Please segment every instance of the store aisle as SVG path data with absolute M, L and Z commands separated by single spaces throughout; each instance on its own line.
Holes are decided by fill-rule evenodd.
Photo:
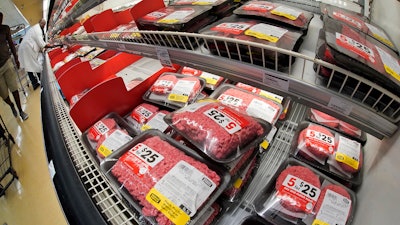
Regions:
M 0 198 L 0 224 L 17 225 L 37 224 L 44 225 L 65 225 L 67 223 L 58 202 L 54 188 L 50 178 L 45 151 L 42 130 L 40 103 L 40 88 L 34 91 L 30 88 L 26 88 L 28 96 L 26 98 L 21 94 L 21 99 L 24 109 L 29 115 L 29 119 L 23 122 L 18 118 L 14 118 L 8 105 L 2 101 L 0 103 L 0 113 L 9 131 L 13 136 L 16 142 L 12 149 L 12 156 L 13 166 L 19 176 L 19 180 L 13 182 L 11 186 L 7 189 L 5 196 Z

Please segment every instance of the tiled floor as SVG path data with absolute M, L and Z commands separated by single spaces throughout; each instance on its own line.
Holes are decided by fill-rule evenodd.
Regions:
M 45 151 L 42 129 L 40 106 L 40 88 L 34 91 L 30 88 L 25 88 L 27 94 L 26 98 L 21 92 L 21 99 L 24 109 L 29 115 L 29 119 L 23 122 L 18 118 L 14 118 L 8 105 L 4 101 L 0 100 L 0 113 L 9 131 L 13 136 L 16 142 L 12 147 L 12 160 L 13 166 L 19 177 L 7 190 L 4 196 L 0 198 L 0 224 L 17 225 L 39 224 L 42 225 L 63 225 L 67 224 L 66 220 L 63 214 L 56 196 L 54 188 L 50 178 Z

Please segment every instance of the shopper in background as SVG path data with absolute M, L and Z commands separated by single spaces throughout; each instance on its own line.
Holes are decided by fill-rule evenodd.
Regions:
M 19 59 L 21 63 L 21 67 L 25 69 L 30 79 L 35 91 L 40 85 L 40 74 L 42 70 L 42 53 L 44 48 L 49 46 L 45 43 L 43 33 L 45 32 L 43 30 L 47 20 L 41 19 L 38 24 L 36 24 L 29 29 L 24 36 L 22 41 L 18 49 Z M 36 78 L 35 73 L 37 76 Z
M 11 57 L 10 50 L 13 55 L 17 68 L 21 67 L 20 66 L 17 53 L 14 45 L 12 40 L 10 28 L 8 25 L 3 25 L 3 15 L 0 11 L 0 92 L 1 96 L 6 103 L 10 106 L 15 117 L 17 117 L 18 113 L 15 108 L 11 100 L 9 94 L 9 90 L 12 93 L 19 112 L 20 117 L 24 120 L 28 119 L 28 115 L 22 110 L 18 88 L 17 81 L 17 74 Z

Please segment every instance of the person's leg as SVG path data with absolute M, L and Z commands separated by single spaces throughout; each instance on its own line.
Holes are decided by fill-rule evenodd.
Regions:
M 38 80 L 33 72 L 27 72 L 30 80 L 32 84 L 34 90 L 36 90 L 36 89 L 39 85 Z
M 6 75 L 8 71 L 8 66 L 6 61 L 5 65 L 1 66 L 0 69 L 0 94 L 3 100 L 10 106 L 14 116 L 16 117 L 18 114 L 9 96 L 9 88 L 8 90 Z
M 8 64 L 8 70 L 4 73 L 5 80 L 9 90 L 12 92 L 15 102 L 19 111 L 19 114 L 22 119 L 23 120 L 29 119 L 28 118 L 28 114 L 27 114 L 22 110 L 19 93 L 18 89 L 18 85 L 16 79 L 16 75 L 17 77 L 16 71 L 15 71 L 11 60 L 8 60 L 6 64 Z M 12 105 L 12 103 L 8 96 L 7 100 L 5 99 L 6 103 L 8 100 Z

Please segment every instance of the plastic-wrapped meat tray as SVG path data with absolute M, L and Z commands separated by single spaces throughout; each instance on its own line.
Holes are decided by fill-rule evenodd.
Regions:
M 206 6 L 169 6 L 157 10 L 150 13 L 138 19 L 137 22 L 140 29 L 149 30 L 159 30 L 184 31 L 190 31 L 203 19 L 207 18 L 212 7 Z
M 202 34 L 220 37 L 224 37 L 253 42 L 281 48 L 288 50 L 297 51 L 302 43 L 302 32 L 269 24 L 260 20 L 241 18 L 235 15 L 232 15 L 216 22 L 204 28 L 199 32 Z M 289 65 L 290 60 L 287 54 L 276 53 L 275 51 L 259 49 L 261 48 L 251 47 L 251 54 L 250 55 L 248 45 L 239 44 L 237 49 L 236 44 L 230 43 L 226 44 L 222 41 L 206 40 L 205 47 L 213 54 L 225 57 L 230 57 L 234 59 L 240 59 L 245 62 L 251 62 L 252 59 L 254 64 L 261 65 L 265 63 L 266 67 L 275 68 L 275 57 L 277 57 L 278 62 L 277 66 L 279 70 L 285 70 Z M 294 63 L 295 59 L 293 57 L 291 63 Z
M 211 6 L 169 6 L 157 10 L 150 13 L 142 17 L 137 20 L 138 26 L 140 30 L 151 30 L 172 31 L 176 31 L 194 33 L 198 32 L 202 28 L 216 20 L 216 16 L 210 15 Z M 189 40 L 182 40 L 177 36 L 172 35 L 167 38 L 160 39 L 160 44 L 168 46 L 172 45 L 179 48 L 186 48 L 197 47 L 197 43 L 194 38 L 189 38 Z M 149 42 L 152 43 L 151 39 Z
M 176 73 L 166 72 L 161 75 L 143 96 L 143 100 L 150 102 L 172 109 L 177 109 L 185 106 L 195 101 L 205 86 L 206 81 L 202 78 L 194 76 L 185 75 Z
M 111 112 L 98 121 L 82 134 L 82 139 L 84 143 L 88 148 L 90 152 L 98 162 L 101 162 L 104 158 L 109 156 L 113 152 L 123 147 L 134 137 L 138 135 L 138 134 L 124 119 L 115 112 Z
M 218 17 L 222 17 L 225 14 L 230 11 L 231 7 L 236 4 L 231 0 L 218 0 L 212 1 L 194 0 L 177 0 L 170 4 L 172 6 L 190 6 L 194 5 L 201 6 L 211 6 L 212 8 L 210 12 L 213 16 L 214 15 Z
M 363 33 L 357 31 L 344 24 L 338 22 L 325 16 L 324 20 L 325 40 L 330 49 L 333 58 L 336 64 L 370 80 L 387 89 L 399 95 L 400 75 L 400 61 L 398 56 L 393 51 L 374 39 Z
M 105 33 L 100 34 L 100 38 L 105 39 L 131 39 L 136 37 L 135 32 L 139 30 L 137 24 L 134 22 L 136 21 L 132 21 L 127 24 L 122 24 L 111 30 Z
M 359 80 L 345 75 L 335 71 L 335 75 L 331 77 L 332 70 L 326 67 L 321 66 L 318 72 L 320 76 L 320 84 L 325 86 L 329 83 L 329 88 L 336 91 L 341 90 L 341 93 L 346 95 L 351 96 L 367 105 L 372 106 L 379 110 L 385 109 L 389 103 L 390 99 L 386 99 L 385 97 L 381 97 L 381 92 L 373 90 L 370 92 L 371 86 L 363 84 L 358 85 Z M 334 55 L 340 54 L 327 44 L 325 37 L 326 33 L 324 29 L 321 29 L 319 33 L 319 37 L 316 50 L 316 58 L 321 59 L 332 64 L 341 66 L 334 57 Z M 383 75 L 378 74 L 380 73 L 371 74 L 371 72 L 366 73 L 353 70 L 347 66 L 342 66 L 357 74 L 357 72 L 360 76 L 367 75 L 363 77 L 371 80 L 381 86 L 395 93 L 399 93 L 399 91 L 392 88 L 389 89 L 382 81 Z M 400 104 L 392 103 L 384 112 L 385 115 L 391 118 L 395 118 L 398 116 L 393 114 L 400 106 Z M 314 70 L 317 71 L 318 66 L 314 63 Z M 354 60 L 350 61 L 360 64 L 362 64 Z M 380 100 L 376 105 L 376 103 L 379 98 Z M 358 86 L 357 90 L 354 89 Z
M 188 67 L 184 66 L 180 72 L 181 74 L 188 75 L 197 76 L 205 79 L 206 81 L 206 88 L 212 90 L 214 90 L 219 86 L 225 81 L 225 78 L 220 76 L 203 71 Z
M 351 190 L 306 164 L 290 157 L 278 169 L 276 173 L 270 181 L 266 184 L 265 189 L 261 191 L 254 204 L 258 215 L 274 225 L 294 225 L 331 224 L 350 225 L 352 223 L 356 209 L 356 194 Z
M 241 112 L 250 116 L 256 117 L 264 120 L 272 124 L 275 124 L 279 117 L 282 111 L 282 105 L 274 101 L 267 98 L 254 93 L 248 91 L 233 85 L 227 84 L 223 84 L 213 92 L 210 96 L 210 98 L 216 99 L 222 103 L 236 109 Z
M 141 133 L 146 130 L 151 129 L 156 129 L 167 134 L 170 132 L 170 128 L 163 119 L 165 115 L 169 114 L 170 112 L 150 103 L 141 103 L 132 110 L 129 114 L 124 117 L 127 122 L 131 124 L 136 133 Z
M 176 131 L 196 147 L 199 153 L 219 163 L 229 163 L 237 159 L 247 152 L 260 144 L 262 140 L 271 130 L 271 124 L 264 121 L 241 113 L 219 102 L 211 101 L 204 101 L 191 104 L 174 112 L 171 113 L 164 117 L 165 121 Z
M 340 8 L 328 5 L 326 5 L 323 10 L 324 10 L 326 15 L 335 20 L 339 21 L 360 31 L 369 35 L 369 36 L 374 38 L 391 49 L 398 54 L 398 50 L 389 36 L 382 28 L 375 24 L 367 20 L 366 17 L 358 15 L 358 14 L 350 11 L 344 10 Z
M 361 186 L 363 179 L 363 170 L 364 152 L 361 143 L 353 139 L 347 137 L 333 130 L 318 124 L 305 121 L 299 124 L 292 141 L 290 155 L 295 158 L 315 168 L 349 188 L 356 190 Z
M 106 159 L 101 165 L 101 169 L 112 183 L 112 187 L 117 190 L 128 203 L 142 214 L 147 221 L 154 225 L 159 224 L 167 225 L 172 224 L 184 225 L 189 221 L 194 224 L 217 199 L 228 185 L 230 181 L 230 177 L 226 170 L 222 167 L 214 164 L 201 157 L 190 149 L 184 146 L 157 130 L 149 130 L 142 133 L 129 143 L 125 148 L 115 152 Z
M 316 123 L 327 127 L 346 136 L 359 142 L 364 146 L 367 141 L 367 137 L 365 132 L 358 128 L 347 123 L 327 114 L 315 109 L 310 108 L 307 112 L 306 117 L 306 119 L 314 123 Z
M 301 30 L 305 33 L 307 33 L 308 27 L 314 15 L 314 14 L 304 10 L 283 4 L 269 2 L 267 1 L 249 1 L 235 10 L 234 9 L 234 14 L 241 16 L 248 17 L 256 17 L 257 19 L 264 20 L 284 26 L 296 28 Z

